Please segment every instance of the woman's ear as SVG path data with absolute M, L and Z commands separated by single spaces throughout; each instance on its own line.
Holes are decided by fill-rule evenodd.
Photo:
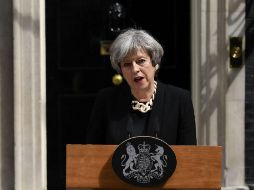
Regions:
M 119 69 L 117 72 L 117 73 L 122 75 L 122 72 L 120 66 Z
M 156 64 L 155 67 L 156 72 L 159 68 L 159 64 Z
M 121 66 L 119 62 L 118 66 L 117 73 L 122 75 Z

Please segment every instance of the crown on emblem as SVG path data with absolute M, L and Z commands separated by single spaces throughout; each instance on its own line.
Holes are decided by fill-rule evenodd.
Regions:
M 149 153 L 151 146 L 149 144 L 145 144 L 145 142 L 142 143 L 144 144 L 139 144 L 138 147 L 140 153 Z

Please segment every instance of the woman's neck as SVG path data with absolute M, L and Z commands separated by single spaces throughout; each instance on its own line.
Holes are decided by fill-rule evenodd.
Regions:
M 154 84 L 151 84 L 148 89 L 145 89 L 141 91 L 137 91 L 131 90 L 133 96 L 140 102 L 148 102 L 151 98 L 154 93 Z

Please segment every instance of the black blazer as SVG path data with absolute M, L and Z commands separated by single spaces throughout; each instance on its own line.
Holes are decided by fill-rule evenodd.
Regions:
M 196 131 L 194 113 L 193 107 L 190 94 L 188 91 L 180 88 L 158 82 L 156 95 L 154 100 L 154 104 L 150 113 L 146 133 L 141 135 L 156 136 L 171 145 L 196 145 Z M 126 85 L 122 85 L 117 87 L 112 87 L 104 89 L 99 92 L 92 111 L 89 125 L 86 132 L 86 143 L 91 144 L 118 144 L 127 139 L 130 133 L 129 129 L 131 125 L 131 116 L 132 112 L 131 103 L 132 98 L 130 88 Z

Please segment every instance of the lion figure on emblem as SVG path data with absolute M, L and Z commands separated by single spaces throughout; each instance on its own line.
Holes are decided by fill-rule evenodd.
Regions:
M 137 171 L 134 167 L 136 164 L 137 160 L 137 156 L 136 151 L 134 147 L 134 146 L 129 143 L 127 143 L 126 151 L 129 157 L 128 159 L 124 164 L 124 162 L 126 159 L 126 154 L 122 155 L 121 159 L 122 159 L 121 165 L 124 166 L 123 173 L 124 176 L 126 176 L 133 172 Z M 126 172 L 126 170 L 128 170 L 129 168 L 130 172 Z

